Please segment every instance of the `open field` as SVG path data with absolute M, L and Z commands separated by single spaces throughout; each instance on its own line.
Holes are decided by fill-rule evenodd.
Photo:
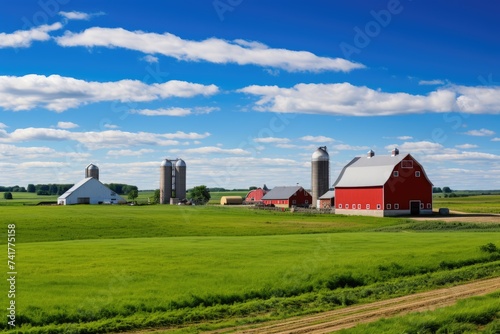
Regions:
M 449 208 L 451 210 L 460 212 L 475 213 L 485 213 L 500 214 L 500 195 L 480 195 L 476 196 L 461 197 L 449 198 L 434 198 L 433 202 L 434 210 L 443 207 Z
M 500 247 L 500 224 L 483 224 L 419 222 L 406 218 L 382 218 L 279 212 L 215 206 L 43 206 L 1 205 L 3 236 L 9 224 L 16 224 L 16 260 L 18 267 L 16 302 L 17 306 L 17 333 L 74 333 L 113 332 L 146 328 L 162 328 L 169 331 L 191 333 L 279 319 L 337 309 L 349 305 L 371 302 L 490 277 L 500 277 L 500 251 L 485 252 L 480 246 L 490 243 Z M 9 290 L 4 280 L 0 289 Z M 2 323 L 0 329 L 8 330 L 7 324 Z M 5 244 L 6 237 L 1 237 L 0 244 Z

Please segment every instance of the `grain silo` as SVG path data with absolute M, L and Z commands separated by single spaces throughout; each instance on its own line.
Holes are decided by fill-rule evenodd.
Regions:
M 160 168 L 160 204 L 169 204 L 172 196 L 172 183 L 173 185 L 172 178 L 173 178 L 172 171 L 172 162 L 167 159 L 162 161 Z
M 181 200 L 186 198 L 186 163 L 181 159 L 177 159 L 176 163 L 175 164 L 175 197 Z
M 329 189 L 329 155 L 326 146 L 319 147 L 313 154 L 311 162 L 312 164 L 311 180 L 312 206 L 314 207 L 318 207 L 317 200 L 318 202 L 319 197 L 326 193 Z
M 99 180 L 99 168 L 95 165 L 91 163 L 91 164 L 88 165 L 85 170 L 85 178 L 91 177 L 96 179 Z

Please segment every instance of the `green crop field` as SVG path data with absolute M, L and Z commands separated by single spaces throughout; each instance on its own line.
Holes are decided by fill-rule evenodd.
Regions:
M 379 218 L 253 210 L 247 207 L 191 206 L 162 206 L 158 205 L 128 206 L 103 205 L 97 206 L 27 206 L 18 200 L 0 202 L 2 227 L 0 243 L 6 249 L 8 225 L 15 224 L 16 302 L 16 327 L 14 331 L 4 320 L 0 325 L 1 330 L 14 333 L 100 333 L 151 328 L 163 328 L 170 331 L 195 333 L 200 331 L 318 312 L 356 303 L 362 303 L 464 282 L 480 278 L 500 276 L 500 224 L 452 224 L 444 228 L 441 223 L 422 222 L 424 230 L 408 218 Z M 0 300 L 0 309 L 6 310 L 8 302 L 5 295 Z M 2 280 L 1 291 L 9 291 L 9 282 Z M 36 198 L 26 197 L 28 204 L 38 203 Z M 483 326 L 494 326 L 494 319 L 489 319 Z M 487 244 L 495 245 L 485 251 Z

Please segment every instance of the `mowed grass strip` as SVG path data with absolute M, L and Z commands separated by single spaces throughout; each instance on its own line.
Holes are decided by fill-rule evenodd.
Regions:
M 407 220 L 370 217 L 352 217 L 328 214 L 324 215 L 269 211 L 256 209 L 206 206 L 178 206 L 162 205 L 140 206 L 91 205 L 78 205 L 74 206 L 10 206 L 1 208 L 2 220 L 3 224 L 17 224 L 17 243 L 71 240 L 185 236 L 233 236 L 299 234 L 352 231 L 360 231 L 377 227 L 394 225 Z M 7 242 L 2 239 L 0 244 Z
M 125 317 L 139 312 L 154 313 L 186 308 L 196 308 L 217 305 L 228 305 L 249 300 L 298 295 L 309 292 L 355 286 L 446 269 L 450 263 L 464 264 L 488 262 L 487 255 L 478 248 L 489 241 L 496 241 L 499 233 L 482 233 L 474 234 L 457 232 L 449 235 L 428 233 L 361 233 L 346 233 L 306 235 L 148 238 L 27 243 L 18 245 L 18 288 L 17 300 L 19 321 L 26 325 L 41 326 L 52 324 L 87 322 L 120 316 Z M 442 263 L 449 264 L 444 269 Z

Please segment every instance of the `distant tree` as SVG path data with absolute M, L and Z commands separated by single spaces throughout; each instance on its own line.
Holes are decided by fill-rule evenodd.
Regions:
M 128 195 L 128 199 L 133 202 L 135 202 L 135 200 L 138 196 L 138 190 L 136 189 L 132 189 L 134 190 L 129 191 Z
M 27 192 L 31 193 L 35 193 L 36 192 L 36 188 L 34 184 L 29 184 L 28 183 Z
M 442 190 L 443 192 L 448 194 L 454 192 L 448 187 L 443 187 Z
M 50 184 L 49 189 L 49 193 L 52 195 L 57 195 L 58 191 L 58 188 L 56 184 Z
M 158 204 L 160 203 L 160 190 L 158 189 L 157 188 L 154 192 L 153 199 L 153 203 Z
M 439 187 L 433 187 L 433 193 L 441 193 L 444 191 Z
M 10 192 L 5 192 L 4 195 L 4 199 L 8 200 L 12 200 L 13 198 L 12 193 Z
M 200 185 L 190 190 L 187 197 L 195 203 L 198 204 L 206 204 L 210 199 L 211 198 L 210 191 L 205 185 Z
M 250 192 L 252 190 L 258 189 L 258 187 L 254 186 L 250 186 L 249 188 Z

